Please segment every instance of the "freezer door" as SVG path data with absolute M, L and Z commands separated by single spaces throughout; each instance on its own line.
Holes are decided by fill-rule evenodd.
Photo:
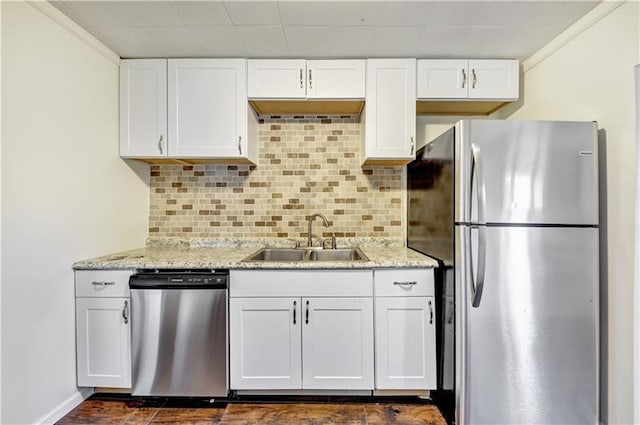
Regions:
M 567 122 L 488 120 L 464 120 L 457 123 L 456 168 L 456 222 L 468 223 L 553 224 L 590 225 L 598 224 L 598 198 L 596 124 L 592 122 Z
M 459 425 L 498 424 L 596 424 L 598 420 L 598 267 L 598 230 L 593 228 L 491 227 L 486 229 L 486 263 L 482 295 L 477 307 L 472 307 L 473 292 L 469 278 L 479 269 L 478 263 L 471 267 L 465 264 L 478 262 L 478 257 L 466 248 L 474 243 L 473 228 L 457 231 L 462 266 L 456 273 L 456 290 L 460 324 L 457 356 L 459 378 L 457 414 Z

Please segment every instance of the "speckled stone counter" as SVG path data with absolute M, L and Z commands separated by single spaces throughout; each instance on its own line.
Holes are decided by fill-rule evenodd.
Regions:
M 152 268 L 165 269 L 169 268 L 184 269 L 196 268 L 217 269 L 343 269 L 406 268 L 437 267 L 437 261 L 403 247 L 392 244 L 378 244 L 367 241 L 357 245 L 369 259 L 369 261 L 304 261 L 270 262 L 259 261 L 247 262 L 242 260 L 262 247 L 274 245 L 263 241 L 255 241 L 250 243 L 219 243 L 215 244 L 191 243 L 151 243 L 146 247 L 117 253 L 77 262 L 73 265 L 73 269 L 135 269 Z M 280 247 L 290 246 L 281 243 Z

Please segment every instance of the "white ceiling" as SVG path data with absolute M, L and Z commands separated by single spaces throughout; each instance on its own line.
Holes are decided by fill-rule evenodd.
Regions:
M 160 57 L 215 57 L 284 58 L 363 57 L 494 58 L 510 58 L 525 59 L 597 5 L 600 1 L 388 1 L 366 0 L 354 1 L 276 0 L 249 1 L 239 0 L 212 0 L 208 1 L 51 1 L 51 3 L 123 58 Z

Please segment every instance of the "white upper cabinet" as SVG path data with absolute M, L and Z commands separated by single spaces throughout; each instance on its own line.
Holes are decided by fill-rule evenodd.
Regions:
M 301 99 L 306 97 L 306 60 L 248 60 L 248 98 L 282 98 Z
M 138 60 L 122 60 L 121 65 L 120 114 L 121 124 L 121 156 L 151 161 L 165 159 L 194 160 L 204 162 L 257 162 L 257 117 L 247 103 L 246 84 L 246 59 L 142 59 Z
M 239 158 L 247 156 L 247 138 L 246 61 L 242 59 L 169 59 L 168 64 L 169 83 L 168 88 L 168 111 L 169 155 L 175 157 L 218 157 Z
M 166 141 L 167 137 L 167 61 L 163 59 L 137 59 L 135 60 L 123 60 L 120 67 L 120 156 L 125 157 L 165 157 L 167 153 Z
M 401 165 L 410 161 L 415 158 L 416 102 L 415 96 L 416 90 L 416 59 L 368 59 L 367 63 L 366 76 L 366 99 L 364 112 L 363 165 Z
M 518 98 L 519 92 L 519 64 L 517 60 L 438 60 L 422 59 L 417 61 L 417 99 L 461 99 L 514 100 Z
M 345 98 L 358 99 L 365 98 L 365 60 L 309 60 L 307 63 L 307 98 L 321 98 L 334 99 Z
M 469 60 L 470 79 L 469 92 L 469 98 L 474 99 L 495 99 L 516 100 L 519 96 L 519 64 L 517 60 Z
M 360 99 L 365 97 L 365 60 L 354 59 L 344 60 L 267 60 L 257 59 L 248 61 L 248 98 L 253 99 Z

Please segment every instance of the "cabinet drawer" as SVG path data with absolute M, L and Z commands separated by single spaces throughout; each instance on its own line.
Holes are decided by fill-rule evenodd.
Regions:
M 76 293 L 76 297 L 129 297 L 129 277 L 133 272 L 130 270 L 80 270 L 75 272 Z
M 377 270 L 374 271 L 374 293 L 376 297 L 383 296 L 391 297 L 398 296 L 434 296 L 434 270 L 430 268 L 428 269 L 409 269 Z

